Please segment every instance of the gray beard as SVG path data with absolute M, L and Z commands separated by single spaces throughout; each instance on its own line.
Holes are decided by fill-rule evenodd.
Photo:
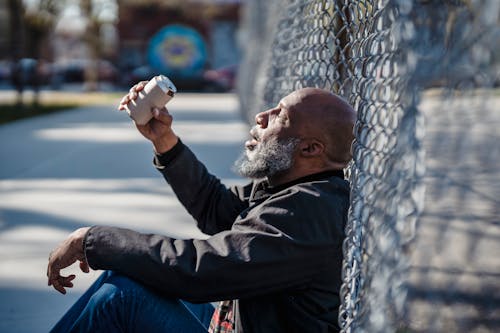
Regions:
M 299 139 L 291 138 L 285 140 L 279 141 L 275 137 L 265 142 L 261 142 L 252 150 L 246 150 L 238 160 L 234 163 L 234 169 L 242 176 L 255 179 L 259 179 L 272 176 L 276 174 L 291 169 L 293 162 L 293 153 L 299 142 Z

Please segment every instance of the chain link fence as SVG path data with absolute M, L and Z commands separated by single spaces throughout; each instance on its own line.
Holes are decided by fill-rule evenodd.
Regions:
M 500 159 L 499 136 L 500 68 L 500 2 L 496 0 L 336 0 L 254 0 L 246 2 L 242 32 L 246 57 L 241 66 L 238 85 L 241 105 L 249 121 L 259 112 L 275 105 L 284 96 L 296 89 L 309 86 L 325 88 L 346 98 L 358 112 L 353 149 L 353 161 L 350 167 L 351 203 L 344 247 L 342 299 L 339 322 L 344 332 L 444 332 L 494 332 L 500 330 L 500 213 Z

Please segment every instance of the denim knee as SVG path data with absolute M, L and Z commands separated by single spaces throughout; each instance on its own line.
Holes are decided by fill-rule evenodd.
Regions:
M 99 289 L 96 290 L 90 298 L 78 321 L 75 325 L 75 332 L 139 332 L 134 327 L 134 321 L 140 314 L 144 304 L 145 298 L 145 288 L 139 283 L 125 276 L 111 272 L 105 278 Z
M 144 290 L 144 286 L 137 282 L 132 279 L 114 272 L 106 272 L 107 276 L 100 287 L 92 296 L 89 301 L 93 306 L 103 305 L 113 301 L 123 300 L 129 296 L 134 296 L 140 293 Z

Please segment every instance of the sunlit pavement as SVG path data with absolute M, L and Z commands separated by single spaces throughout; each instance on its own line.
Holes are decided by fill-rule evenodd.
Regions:
M 75 287 L 64 296 L 47 286 L 46 267 L 49 252 L 73 230 L 81 226 L 96 225 L 112 225 L 126 227 L 146 232 L 154 232 L 185 238 L 205 236 L 194 227 L 192 218 L 186 213 L 160 175 L 152 166 L 152 150 L 150 145 L 137 131 L 125 113 L 116 111 L 115 105 L 82 108 L 16 122 L 0 127 L 0 332 L 46 332 L 100 273 L 80 274 L 75 264 L 66 273 L 77 273 Z M 231 170 L 231 165 L 241 151 L 249 129 L 237 110 L 237 101 L 235 95 L 178 94 L 168 106 L 173 115 L 175 130 L 212 172 L 229 184 L 243 182 Z
M 0 126 L 0 332 L 46 332 L 100 273 L 79 274 L 74 287 L 65 297 L 46 286 L 45 270 L 49 252 L 73 230 L 82 226 L 101 224 L 121 226 L 143 231 L 167 234 L 179 237 L 202 237 L 159 174 L 152 166 L 152 151 L 149 143 L 138 134 L 126 114 L 117 112 L 114 104 L 100 107 L 83 108 Z M 457 122 L 455 113 L 447 112 L 432 113 L 435 108 L 430 100 L 422 105 L 426 119 L 426 136 L 424 142 L 426 153 L 426 203 L 417 231 L 410 260 L 410 281 L 409 304 L 411 326 L 419 332 L 432 331 L 425 328 L 434 326 L 434 331 L 498 331 L 499 305 L 500 229 L 498 221 L 500 202 L 498 127 L 500 123 L 500 113 L 487 111 L 479 118 L 468 120 L 467 113 Z M 229 170 L 248 135 L 248 126 L 241 121 L 235 95 L 210 95 L 178 94 L 169 105 L 177 132 L 211 171 L 230 183 L 242 182 Z M 74 266 L 68 273 L 79 271 Z

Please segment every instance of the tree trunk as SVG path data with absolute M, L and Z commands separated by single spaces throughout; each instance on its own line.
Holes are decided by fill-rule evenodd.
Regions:
M 17 103 L 21 108 L 23 105 L 23 99 L 24 81 L 19 61 L 23 53 L 24 29 L 22 19 L 23 9 L 21 0 L 8 0 L 9 16 L 10 17 L 9 28 L 10 32 L 9 37 L 11 65 L 11 81 L 17 91 Z
M 92 0 L 81 0 L 81 6 L 83 15 L 87 18 L 87 24 L 84 37 L 88 49 L 89 63 L 85 68 L 85 89 L 88 91 L 94 91 L 98 89 L 99 73 L 98 63 L 100 52 L 100 26 L 93 14 L 93 5 Z

